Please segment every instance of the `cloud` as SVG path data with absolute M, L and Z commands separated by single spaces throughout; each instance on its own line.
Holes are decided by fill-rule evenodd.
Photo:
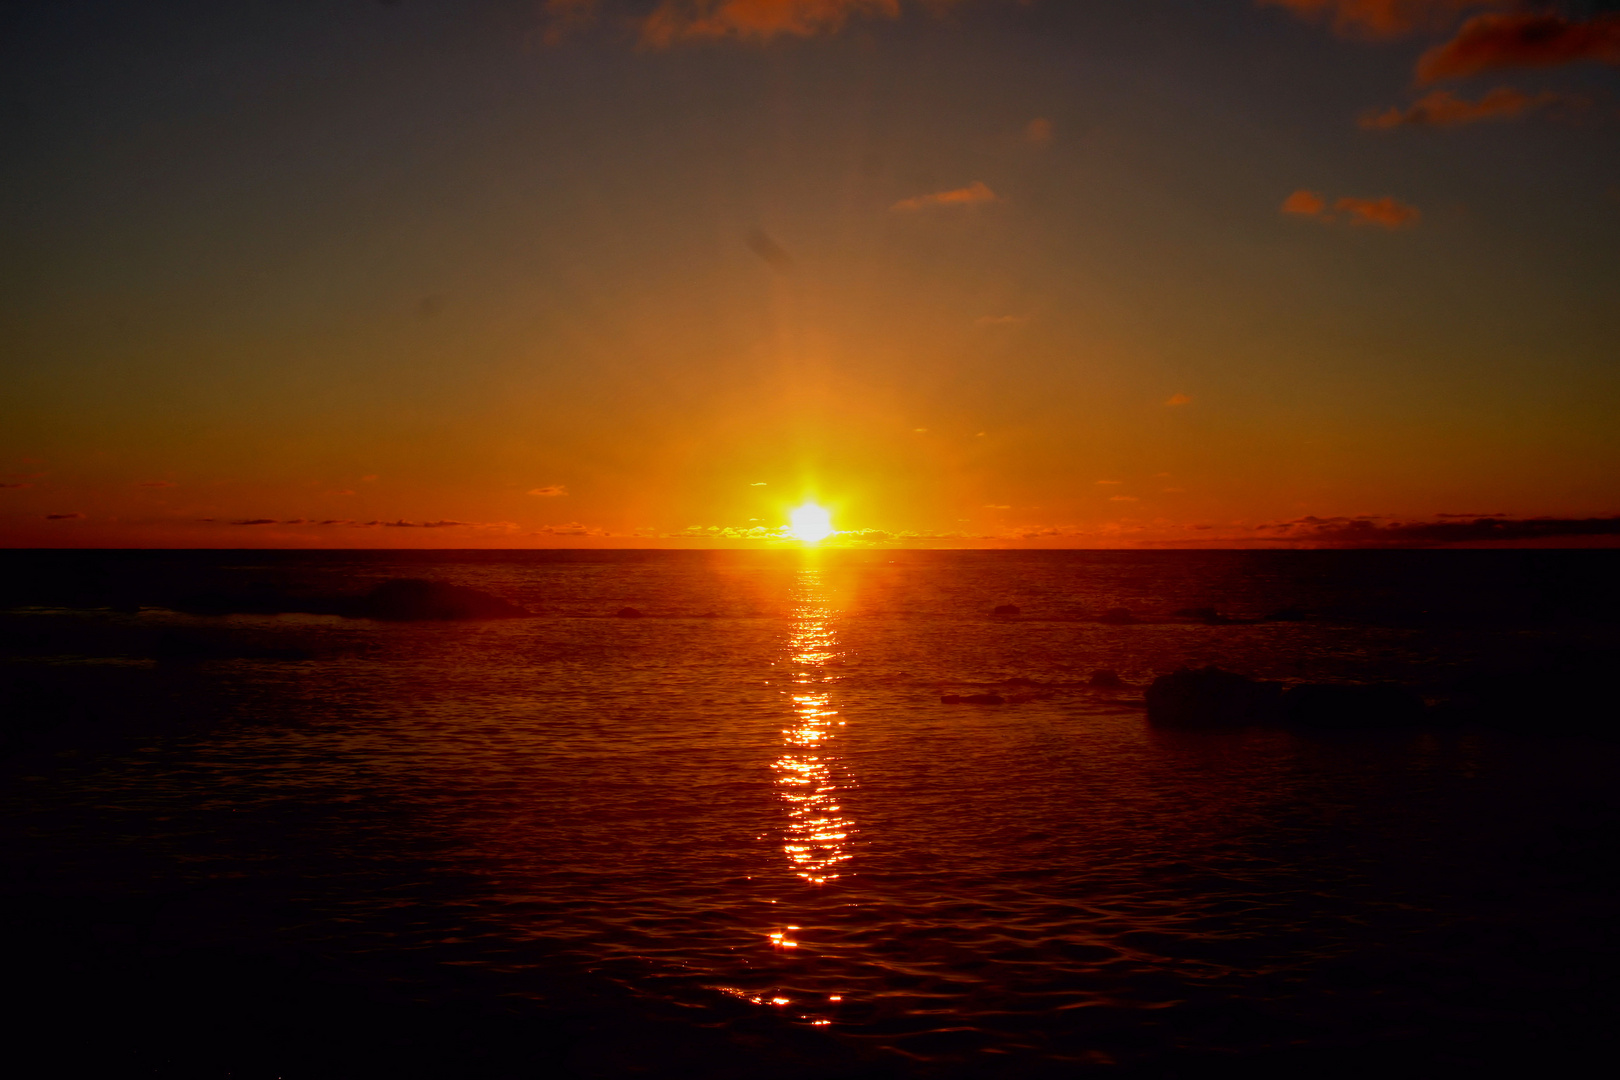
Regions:
M 1029 317 L 1013 315 L 1003 315 L 999 316 L 983 316 L 974 321 L 977 326 L 1019 326 L 1027 324 Z
M 163 480 L 143 482 L 138 486 L 152 488 L 166 488 L 179 486 L 175 482 Z
M 0 489 L 18 489 L 31 488 L 33 484 L 25 482 L 0 482 Z
M 640 22 L 640 40 L 643 47 L 666 48 L 680 41 L 729 38 L 765 42 L 781 34 L 805 37 L 839 32 L 852 15 L 897 18 L 901 11 L 901 0 L 663 0 L 654 11 Z
M 963 206 L 997 202 L 999 197 L 982 181 L 975 181 L 966 187 L 907 198 L 893 204 L 891 210 L 903 212 L 914 212 L 933 208 Z
M 1341 198 L 1334 203 L 1336 213 L 1348 215 L 1353 224 L 1372 225 L 1393 229 L 1416 223 L 1422 217 L 1417 208 L 1400 203 L 1391 197 L 1387 196 L 1376 200 L 1347 197 Z
M 795 265 L 795 261 L 790 253 L 762 230 L 754 229 L 747 235 L 746 242 L 750 250 L 773 268 L 784 272 L 792 270 Z
M 768 486 L 768 482 L 756 482 L 748 485 L 754 487 L 759 487 Z
M 51 513 L 43 515 L 45 520 L 69 520 L 82 519 L 87 516 L 80 512 L 70 512 L 66 513 Z
M 1009 505 L 987 504 L 983 508 L 1001 511 L 1011 510 L 1013 506 Z
M 1138 497 L 1123 495 L 1111 496 L 1110 501 L 1123 502 L 1135 502 L 1140 501 Z
M 1258 531 L 1273 533 L 1268 539 L 1345 546 L 1388 547 L 1426 547 L 1465 543 L 1534 541 L 1591 536 L 1620 536 L 1620 517 L 1576 519 L 1554 518 L 1507 519 L 1496 515 L 1461 521 L 1450 515 L 1439 515 L 1443 520 L 1418 522 L 1382 521 L 1372 518 L 1321 518 L 1310 516 L 1292 521 L 1262 525 Z
M 1465 9 L 1481 7 L 1507 7 L 1512 0 L 1257 0 L 1261 5 L 1284 7 L 1303 17 L 1312 18 L 1330 15 L 1335 32 L 1343 36 L 1367 38 L 1392 38 L 1423 28 L 1444 25 Z
M 257 526 L 282 524 L 278 519 L 271 519 L 259 518 L 257 519 L 243 519 L 230 521 L 229 524 L 235 526 Z
M 1548 90 L 1531 96 L 1507 85 L 1490 90 L 1476 102 L 1460 98 L 1445 90 L 1434 90 L 1405 109 L 1397 107 L 1365 113 L 1357 122 L 1364 129 L 1385 130 L 1403 126 L 1445 127 L 1490 120 L 1507 120 L 1561 103 L 1577 107 L 1585 104 L 1585 99 Z
M 1320 194 L 1303 188 L 1294 192 L 1285 199 L 1280 207 L 1281 213 L 1313 217 L 1321 215 L 1326 208 L 1326 201 Z
M 1400 202 L 1389 196 L 1373 199 L 1342 197 L 1336 200 L 1330 210 L 1326 200 L 1318 193 L 1302 189 L 1290 195 L 1280 206 L 1281 213 L 1312 218 L 1324 222 L 1347 220 L 1356 225 L 1374 225 L 1392 229 L 1415 224 L 1421 219 L 1421 213 L 1417 208 Z M 1178 404 L 1174 398 L 1166 404 Z
M 1583 61 L 1620 65 L 1620 14 L 1600 14 L 1586 21 L 1568 19 L 1552 11 L 1478 15 L 1466 21 L 1451 40 L 1425 52 L 1418 62 L 1416 72 L 1420 84 L 1501 69 L 1556 66 Z
M 1193 400 L 1191 396 L 1182 393 L 1178 393 L 1173 395 L 1163 403 L 1167 406 L 1174 407 L 1190 404 Z
M 566 496 L 568 493 L 564 485 L 547 485 L 531 489 L 526 493 L 532 496 L 551 497 Z
M 561 525 L 552 525 L 544 526 L 532 535 L 581 536 L 605 536 L 609 535 L 606 531 L 598 527 L 587 526 L 577 522 L 571 522 Z
M 1032 144 L 1041 145 L 1049 143 L 1053 136 L 1053 123 L 1047 118 L 1036 118 L 1029 121 L 1024 130 L 1025 141 Z

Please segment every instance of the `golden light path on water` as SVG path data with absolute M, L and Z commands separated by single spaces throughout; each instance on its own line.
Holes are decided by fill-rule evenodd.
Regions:
M 842 813 L 834 742 L 843 723 L 831 703 L 831 680 L 826 666 L 841 657 L 830 608 L 818 568 L 801 568 L 794 595 L 789 641 L 791 725 L 783 731 L 783 752 L 774 764 L 777 789 L 789 813 L 782 847 L 795 874 L 816 887 L 839 878 L 842 865 L 851 858 L 850 845 L 856 824 Z M 791 945 L 785 933 L 779 942 Z

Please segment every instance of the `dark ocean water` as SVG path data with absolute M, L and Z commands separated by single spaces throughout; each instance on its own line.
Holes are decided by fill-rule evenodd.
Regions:
M 140 1075 L 791 1075 L 1014 1076 L 1260 1072 L 1365 1075 L 1484 1067 L 1512 1055 L 1547 1065 L 1591 1050 L 1613 1034 L 1618 744 L 1602 734 L 1614 704 L 1519 696 L 1506 729 L 1455 716 L 1408 730 L 1311 733 L 1273 727 L 1191 732 L 1149 725 L 1140 699 L 1147 681 L 1189 663 L 1286 681 L 1400 682 L 1444 707 L 1511 670 L 1530 680 L 1613 656 L 1618 563 L 1608 552 L 1126 553 L 237 553 L 3 554 L 9 757 L 0 778 L 0 854 L 9 870 L 4 898 L 41 997 L 29 1024 L 91 1033 L 54 1050 Z M 470 585 L 538 612 L 531 620 L 395 623 L 307 614 L 184 615 L 200 596 L 351 594 L 399 576 Z M 999 693 L 1003 705 L 943 705 L 942 694 Z M 1116 671 L 1124 689 L 1092 690 L 1096 670 Z M 365 1045 L 312 1050 L 349 1030 Z M 1135 625 L 1098 621 L 1123 606 Z

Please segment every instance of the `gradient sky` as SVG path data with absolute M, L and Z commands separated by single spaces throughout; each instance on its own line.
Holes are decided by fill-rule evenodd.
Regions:
M 1615 3 L 1522 4 L 1467 0 L 352 0 L 52 2 L 7 4 L 0 16 L 6 154 L 0 155 L 0 542 L 12 546 L 695 546 L 775 534 L 805 497 L 825 503 L 850 542 L 1066 546 L 1333 539 L 1359 517 L 1380 528 L 1453 514 L 1570 519 L 1620 515 L 1620 14 Z

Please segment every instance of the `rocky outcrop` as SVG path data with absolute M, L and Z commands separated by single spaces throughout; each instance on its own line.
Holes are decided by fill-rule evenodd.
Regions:
M 1145 694 L 1150 723 L 1175 727 L 1220 727 L 1273 722 L 1277 719 L 1282 688 L 1279 684 L 1259 681 L 1209 665 L 1201 669 L 1183 668 L 1154 680 Z
M 1282 695 L 1281 712 L 1283 721 L 1292 726 L 1315 728 L 1350 729 L 1401 728 L 1418 725 L 1425 720 L 1425 704 L 1416 693 L 1403 687 L 1388 685 L 1354 685 L 1302 684 L 1291 687 Z
M 383 583 L 345 606 L 342 614 L 388 621 L 431 621 L 496 619 L 530 617 L 532 612 L 474 588 L 421 579 L 394 579 Z

